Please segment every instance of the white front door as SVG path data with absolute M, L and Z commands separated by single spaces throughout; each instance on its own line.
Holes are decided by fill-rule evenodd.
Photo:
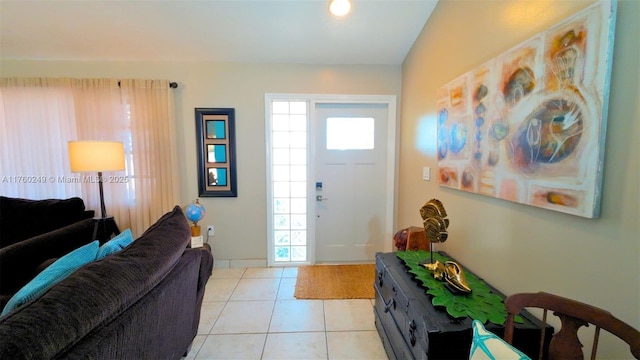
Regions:
M 385 250 L 385 242 L 391 242 L 387 228 L 389 214 L 387 205 L 389 200 L 388 174 L 393 174 L 394 168 L 388 169 L 388 122 L 389 106 L 385 103 L 315 103 L 313 112 L 315 128 L 314 135 L 314 179 L 309 179 L 315 186 L 315 192 L 311 194 L 315 200 L 315 238 L 316 262 L 368 262 L 374 260 L 376 252 Z

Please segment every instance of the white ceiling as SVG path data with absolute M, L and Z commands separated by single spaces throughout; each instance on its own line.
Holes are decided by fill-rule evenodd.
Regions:
M 47 0 L 0 0 L 0 58 L 7 59 L 162 61 L 202 61 L 322 64 L 401 64 L 434 8 L 438 0 L 353 0 L 352 12 L 344 18 L 336 18 L 328 13 L 328 0 Z

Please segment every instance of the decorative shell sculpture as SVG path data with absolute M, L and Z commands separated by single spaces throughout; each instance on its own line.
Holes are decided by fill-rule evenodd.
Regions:
M 449 219 L 446 219 L 447 214 L 442 203 L 436 199 L 430 199 L 420 210 L 420 212 L 425 230 L 425 234 L 430 243 L 441 242 L 445 242 L 448 237 L 447 229 L 449 225 Z M 425 268 L 431 272 L 435 279 L 441 280 L 446 283 L 445 287 L 449 288 L 452 292 L 457 293 L 466 294 L 471 293 L 471 289 L 467 284 L 463 270 L 458 264 L 452 261 L 448 261 L 443 264 L 438 261 L 433 262 L 433 251 L 431 251 L 431 262 L 422 264 Z
M 425 234 L 430 243 L 441 242 L 445 242 L 448 237 L 447 229 L 449 225 L 449 219 L 446 220 L 447 214 L 442 203 L 436 199 L 431 199 L 420 208 L 420 213 L 423 220 L 423 224 L 425 229 Z

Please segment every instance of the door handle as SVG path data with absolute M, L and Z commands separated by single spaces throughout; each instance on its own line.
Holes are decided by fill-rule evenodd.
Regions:
M 321 195 L 316 195 L 316 201 L 325 201 L 329 199 L 325 197 L 324 197 Z

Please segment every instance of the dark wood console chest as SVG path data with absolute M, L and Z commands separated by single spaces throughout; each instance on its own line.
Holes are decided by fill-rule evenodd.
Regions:
M 397 257 L 395 253 L 376 253 L 375 305 L 374 310 L 376 327 L 388 356 L 391 359 L 468 359 L 472 339 L 471 318 L 456 319 L 450 316 L 444 308 L 435 308 L 421 283 L 414 279 L 403 261 Z M 537 359 L 541 332 L 541 322 L 529 314 L 524 312 L 525 324 L 516 324 L 514 335 L 514 346 L 532 358 Z M 484 327 L 503 338 L 504 328 L 488 322 Z M 495 289 L 489 286 L 493 292 L 504 297 Z M 548 335 L 554 332 L 550 326 L 547 331 Z M 551 336 L 547 337 L 547 346 Z

